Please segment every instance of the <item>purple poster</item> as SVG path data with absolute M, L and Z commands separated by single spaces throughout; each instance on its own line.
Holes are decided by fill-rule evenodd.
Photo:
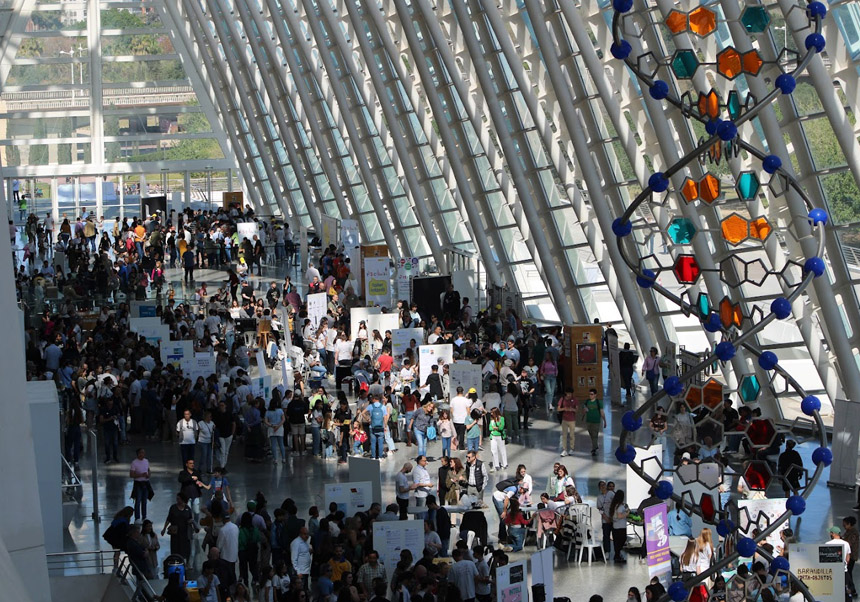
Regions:
M 647 562 L 649 570 L 649 577 L 671 571 L 671 564 L 667 512 L 667 507 L 666 503 L 662 503 L 644 508 L 644 521 L 646 541 Z

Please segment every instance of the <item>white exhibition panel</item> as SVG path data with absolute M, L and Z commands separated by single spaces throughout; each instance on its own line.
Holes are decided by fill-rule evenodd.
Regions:
M 411 551 L 414 561 L 423 558 L 424 540 L 424 520 L 406 520 L 404 521 L 373 521 L 373 538 L 374 546 L 380 555 L 380 559 L 389 573 L 393 571 L 400 559 L 401 550 L 407 549 Z
M 420 385 L 423 386 L 426 382 L 427 378 L 431 373 L 431 367 L 434 365 L 440 365 L 439 374 L 442 375 L 442 365 L 453 363 L 453 345 L 449 344 L 443 344 L 441 345 L 419 345 L 419 367 Z
M 347 517 L 353 516 L 358 512 L 368 512 L 372 503 L 373 493 L 372 483 L 369 481 L 363 481 L 359 482 L 353 482 L 326 484 L 324 491 L 324 499 L 325 509 L 329 508 L 331 503 L 335 503 L 338 507 L 338 509 L 343 511 Z

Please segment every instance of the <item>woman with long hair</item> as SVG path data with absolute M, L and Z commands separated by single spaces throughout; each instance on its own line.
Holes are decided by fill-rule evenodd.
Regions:
M 686 545 L 685 549 L 680 558 L 680 567 L 682 579 L 687 579 L 697 574 L 698 556 L 698 547 L 696 539 L 689 538 Z
M 445 498 L 445 503 L 454 506 L 459 505 L 461 494 L 461 488 L 465 486 L 465 472 L 463 464 L 459 458 L 452 458 L 450 462 L 450 467 L 446 477 L 446 482 L 447 492 Z
M 626 541 L 627 523 L 627 518 L 629 514 L 629 509 L 626 503 L 624 503 L 625 496 L 623 490 L 617 490 L 610 506 L 610 516 L 613 522 L 613 528 L 612 532 L 614 547 L 614 562 L 619 563 L 625 563 L 626 561 L 621 554 Z
M 518 500 L 515 497 L 510 499 L 507 509 L 503 513 L 502 518 L 505 522 L 507 533 L 512 541 L 512 552 L 520 552 L 523 548 L 526 531 L 529 522 L 522 513 Z
M 703 528 L 696 540 L 698 548 L 697 565 L 697 573 L 700 574 L 710 569 L 711 565 L 715 560 L 715 553 L 712 538 L 711 530 L 707 528 Z

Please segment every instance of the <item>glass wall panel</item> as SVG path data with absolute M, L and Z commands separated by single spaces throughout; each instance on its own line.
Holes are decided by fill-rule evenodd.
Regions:
M 169 59 L 165 60 L 159 60 L 132 62 L 110 62 L 102 64 L 102 76 L 105 84 L 113 83 L 180 80 L 185 80 L 185 73 L 179 59 Z

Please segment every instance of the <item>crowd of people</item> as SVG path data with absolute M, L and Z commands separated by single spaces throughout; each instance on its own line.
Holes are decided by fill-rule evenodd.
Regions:
M 289 275 L 264 287 L 255 277 L 272 240 L 275 256 L 291 265 L 295 249 L 287 224 L 276 226 L 235 209 L 119 221 L 110 229 L 86 211 L 73 223 L 65 217 L 55 233 L 53 218 L 30 216 L 21 230 L 10 224 L 10 236 L 26 241 L 15 283 L 27 315 L 26 348 L 28 378 L 56 382 L 63 410 L 65 456 L 75 468 L 81 462 L 84 429 L 98 427 L 106 464 L 119 462 L 119 446 L 141 443 L 129 468 L 134 504 L 118 512 L 105 539 L 126 553 L 143 576 L 158 576 L 159 537 L 169 537 L 170 552 L 189 562 L 196 533 L 202 532 L 207 557 L 197 581 L 203 600 L 248 599 L 252 593 L 262 600 L 383 600 L 490 599 L 495 569 L 524 547 L 528 526 L 537 524 L 538 536 L 558 534 L 566 508 L 584 503 L 563 460 L 553 466 L 544 491 L 535 497 L 535 481 L 523 463 L 509 471 L 508 446 L 523 443 L 536 411 L 558 426 L 560 457 L 597 457 L 608 421 L 602 390 L 591 389 L 586 399 L 578 399 L 560 371 L 561 330 L 524 324 L 513 309 L 477 311 L 451 285 L 441 297 L 438 314 L 419 311 L 417 304 L 401 301 L 383 311 L 397 313 L 400 328 L 423 328 L 425 335 L 395 356 L 392 334 L 350 324 L 350 308 L 362 307 L 348 257 L 335 246 L 322 249 L 297 286 Z M 263 492 L 242 504 L 231 496 L 228 473 L 244 463 L 286 463 L 290 454 L 343 464 L 351 454 L 384 460 L 399 449 L 415 447 L 395 478 L 395 500 L 350 517 L 333 508 L 323 519 L 315 506 L 302 513 L 290 497 L 271 512 Z M 792 440 L 780 456 L 781 437 L 766 448 L 750 447 L 743 435 L 757 416 L 748 406 L 735 410 L 730 397 L 716 407 L 700 404 L 691 412 L 684 402 L 657 409 L 649 420 L 645 443 L 663 443 L 665 472 L 686 463 L 756 459 L 779 464 L 786 491 L 797 491 L 803 469 Z M 191 341 L 195 352 L 215 354 L 214 371 L 192 381 L 177 365 L 162 358 L 157 343 L 133 332 L 129 300 L 156 300 L 155 314 L 168 329 L 171 341 Z M 425 559 L 403 557 L 397 567 L 383 567 L 372 545 L 372 521 L 405 519 L 411 513 L 426 522 Z M 178 443 L 176 498 L 159 530 L 147 514 L 152 475 L 145 444 Z M 599 511 L 604 551 L 619 564 L 626 562 L 627 526 L 632 511 L 612 482 L 601 482 L 594 504 Z M 455 357 L 481 366 L 481 382 L 472 388 L 452 387 L 447 363 L 439 362 L 426 376 L 419 372 L 418 345 L 452 343 Z M 486 521 L 465 522 L 478 536 L 471 549 L 454 529 L 451 517 L 486 507 L 485 489 L 498 515 L 498 549 L 491 548 Z M 269 365 L 289 356 L 295 372 L 267 395 L 251 380 L 252 373 L 266 368 L 251 360 L 258 347 Z M 671 355 L 653 348 L 641 366 L 641 378 L 652 392 L 674 371 Z M 609 400 L 616 406 L 631 400 L 638 357 L 626 343 L 619 355 L 621 382 L 627 398 Z M 326 316 L 313 325 L 304 303 L 307 293 L 327 293 Z M 681 557 L 681 572 L 702 571 L 707 545 L 695 540 L 695 556 Z M 196 268 L 223 272 L 223 284 L 209 293 Z M 259 234 L 239 240 L 239 223 L 253 221 Z M 181 590 L 172 574 L 164 599 L 181 600 Z M 170 282 L 166 270 L 182 267 L 184 286 Z M 658 582 L 644 588 L 646 599 L 659 599 Z M 576 431 L 586 434 L 589 445 L 576 451 Z M 739 481 L 742 495 L 764 495 Z M 719 578 L 707 585 L 719 600 Z M 727 503 L 732 492 L 728 481 L 721 489 Z

